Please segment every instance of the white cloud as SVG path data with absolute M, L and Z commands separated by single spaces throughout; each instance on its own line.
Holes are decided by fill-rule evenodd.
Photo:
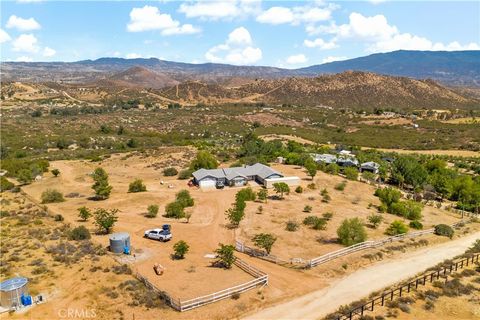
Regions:
M 3 43 L 11 40 L 11 38 L 8 33 L 4 31 L 4 30 L 0 28 L 0 43 Z
M 36 3 L 44 1 L 42 0 L 18 0 L 15 2 L 22 3 Z
M 268 9 L 257 16 L 256 20 L 261 23 L 271 24 L 275 25 L 288 23 L 295 25 L 302 23 L 312 24 L 317 22 L 330 20 L 331 18 L 332 11 L 336 9 L 338 5 L 330 4 L 326 5 L 322 2 L 318 2 L 311 5 L 299 6 L 290 8 L 286 7 L 275 6 Z
M 260 13 L 261 7 L 260 8 L 261 0 L 226 0 L 224 1 L 193 1 L 181 4 L 179 8 L 179 12 L 184 13 L 187 18 L 199 18 L 205 20 L 212 20 L 229 19 L 245 17 L 249 15 Z
M 26 19 L 19 17 L 15 15 L 11 15 L 8 20 L 6 26 L 8 28 L 15 28 L 21 31 L 25 31 L 36 30 L 41 28 L 40 24 L 33 18 Z
M 113 57 L 118 57 L 122 54 L 118 51 L 114 51 L 112 54 Z
M 15 59 L 17 60 L 14 61 L 21 62 L 31 62 L 34 60 L 30 57 L 25 56 L 21 56 Z
M 332 49 L 337 47 L 337 45 L 334 40 L 326 42 L 322 38 L 318 38 L 313 40 L 307 40 L 309 39 L 304 40 L 304 45 L 309 48 L 319 48 L 322 50 L 327 50 Z
M 56 54 L 56 50 L 53 49 L 48 47 L 45 47 L 43 51 L 43 56 L 46 57 L 51 57 L 55 55 Z
M 329 56 L 325 57 L 322 61 L 322 63 L 327 63 L 336 61 L 340 61 L 348 59 L 347 57 L 343 56 Z
M 434 43 L 430 40 L 424 37 L 408 33 L 401 33 L 397 27 L 388 23 L 387 18 L 383 15 L 377 15 L 369 17 L 354 12 L 349 15 L 349 23 L 340 25 L 337 25 L 333 22 L 328 26 L 307 27 L 306 30 L 311 35 L 320 33 L 327 34 L 331 34 L 335 36 L 333 41 L 335 42 L 347 39 L 359 40 L 366 44 L 366 51 L 371 52 L 385 52 L 399 50 L 477 50 L 480 46 L 478 43 L 470 43 L 463 46 L 457 42 L 452 42 L 448 44 L 438 43 Z M 313 45 L 313 42 L 304 42 L 305 45 Z
M 36 37 L 32 34 L 21 34 L 20 36 L 13 41 L 13 46 L 12 51 L 22 52 L 35 53 L 39 51 L 39 48 L 37 44 L 38 41 Z
M 129 59 L 133 59 L 142 58 L 142 55 L 135 53 L 130 53 L 126 55 L 126 58 Z
M 229 35 L 225 43 L 213 47 L 206 52 L 205 57 L 208 61 L 219 63 L 226 63 L 240 65 L 252 64 L 258 61 L 262 58 L 262 52 L 260 48 L 254 48 L 251 36 L 248 30 L 242 26 L 232 31 Z
M 197 33 L 201 30 L 189 24 L 181 25 L 179 21 L 172 19 L 171 14 L 161 13 L 157 7 L 149 6 L 147 5 L 142 8 L 133 8 L 130 13 L 130 21 L 127 25 L 127 30 L 130 32 L 138 32 L 155 30 L 159 30 L 164 35 L 187 34 Z
M 288 57 L 286 61 L 289 64 L 301 64 L 307 62 L 308 59 L 307 58 L 304 54 L 296 54 L 298 55 L 293 55 Z

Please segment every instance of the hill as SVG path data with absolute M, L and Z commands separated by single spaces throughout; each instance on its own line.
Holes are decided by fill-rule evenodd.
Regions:
M 124 71 L 120 72 L 101 80 L 95 82 L 98 86 L 117 87 L 127 87 L 150 88 L 156 89 L 174 85 L 178 84 L 179 82 L 175 80 L 164 74 L 154 72 L 146 68 L 138 66 L 134 66 Z

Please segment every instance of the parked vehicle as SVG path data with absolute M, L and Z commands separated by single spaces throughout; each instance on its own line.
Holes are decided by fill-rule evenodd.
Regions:
M 225 186 L 223 181 L 217 181 L 216 186 L 217 189 L 223 189 Z
M 146 230 L 143 237 L 147 238 L 157 240 L 165 242 L 171 240 L 172 236 L 171 232 L 168 230 L 161 229 L 159 228 L 157 228 L 155 229 Z

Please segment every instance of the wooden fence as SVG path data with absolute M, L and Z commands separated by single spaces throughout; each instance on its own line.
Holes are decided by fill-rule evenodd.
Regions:
M 457 270 L 474 263 L 480 261 L 480 253 L 476 253 L 469 257 L 461 259 L 449 265 L 443 267 L 435 271 L 425 274 L 399 286 L 389 291 L 384 292 L 380 295 L 363 304 L 352 309 L 336 318 L 338 320 L 351 320 L 357 317 L 361 317 L 368 311 L 374 311 L 375 306 L 384 306 L 386 302 L 391 301 L 396 297 L 399 297 L 416 289 L 421 285 L 425 286 L 427 282 L 431 283 L 432 282 L 446 276 Z
M 242 241 L 236 240 L 235 245 L 236 250 L 261 259 L 281 265 L 305 268 L 311 268 L 327 262 L 365 249 L 376 248 L 389 243 L 406 239 L 434 233 L 434 228 L 425 230 L 403 234 L 389 237 L 375 241 L 367 241 L 334 251 L 318 257 L 308 260 L 300 258 L 282 259 L 274 255 L 267 254 L 265 251 L 260 250 L 245 245 Z M 461 221 L 450 226 L 455 227 L 465 222 Z
M 234 263 L 238 267 L 253 276 L 255 279 L 238 285 L 206 295 L 187 300 L 181 300 L 178 298 L 173 297 L 166 292 L 153 285 L 148 279 L 137 272 L 134 275 L 148 287 L 153 290 L 170 306 L 176 310 L 181 312 L 189 310 L 208 304 L 224 299 L 232 297 L 232 296 L 255 288 L 258 286 L 263 286 L 268 285 L 268 275 L 262 271 L 249 264 L 242 260 L 237 258 Z

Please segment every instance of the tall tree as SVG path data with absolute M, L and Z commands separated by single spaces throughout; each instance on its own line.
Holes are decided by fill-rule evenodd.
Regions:
M 108 179 L 108 175 L 104 169 L 99 167 L 99 168 L 95 169 L 95 170 L 92 176 L 94 183 L 92 186 L 92 188 L 95 192 L 96 197 L 100 199 L 107 199 L 109 196 L 113 187 L 109 185 Z

